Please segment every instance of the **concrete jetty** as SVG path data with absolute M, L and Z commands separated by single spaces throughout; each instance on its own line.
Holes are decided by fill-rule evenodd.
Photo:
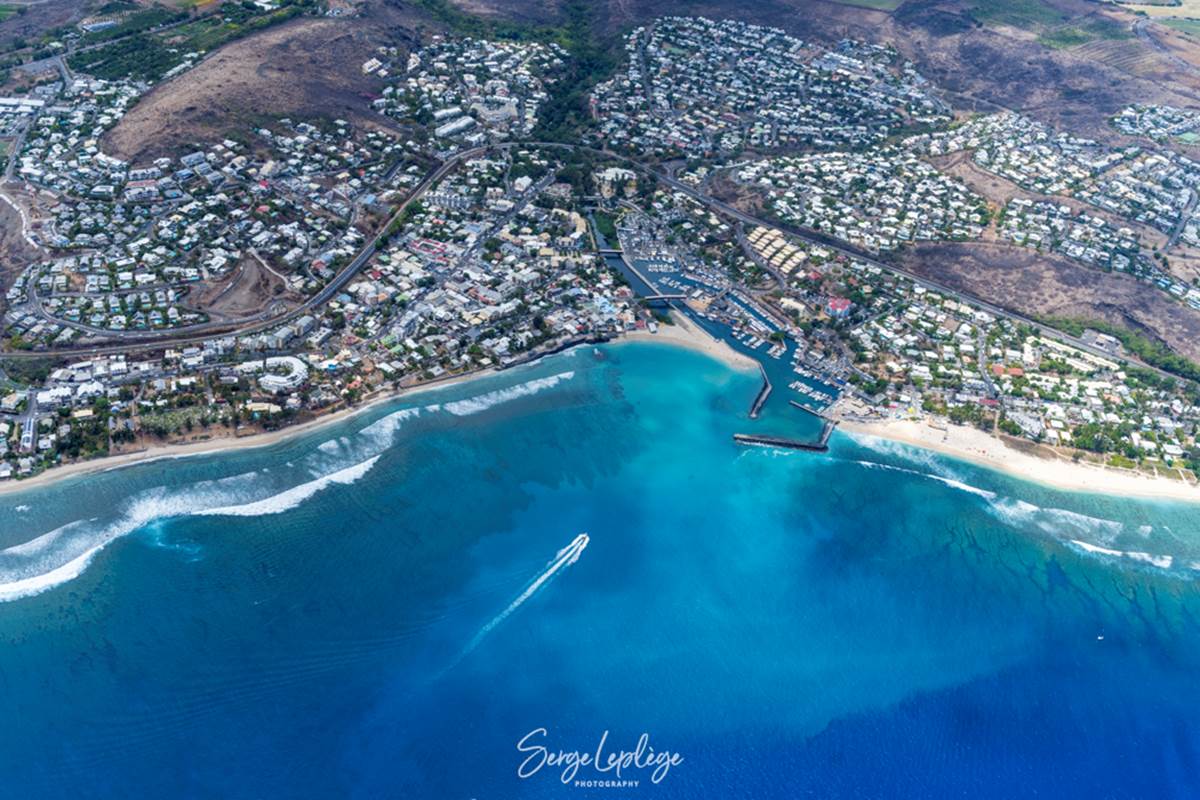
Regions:
M 733 438 L 738 444 L 747 445 L 768 446 L 819 452 L 828 452 L 828 441 L 837 425 L 836 421 L 823 416 L 819 415 L 825 421 L 820 434 L 816 441 L 803 441 L 768 435 L 734 433 Z
M 763 435 L 734 433 L 733 437 L 737 444 L 777 447 L 787 449 L 794 449 L 821 452 L 828 451 L 827 436 L 821 437 L 826 441 L 807 442 L 780 437 Z
M 772 386 L 765 370 L 759 360 L 755 359 L 758 364 L 763 382 L 762 386 L 752 405 L 749 416 L 753 419 L 757 418 L 762 408 L 772 391 Z

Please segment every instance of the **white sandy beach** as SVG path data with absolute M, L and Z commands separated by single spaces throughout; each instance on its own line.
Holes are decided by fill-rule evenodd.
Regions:
M 659 325 L 656 333 L 642 331 L 626 334 L 620 340 L 637 341 L 647 341 L 671 344 L 702 353 L 737 371 L 758 371 L 758 364 L 750 357 L 738 352 L 726 343 L 712 336 L 686 315 L 672 310 L 671 315 L 674 325 Z
M 985 432 L 971 427 L 948 425 L 944 428 L 935 428 L 923 421 L 905 420 L 884 420 L 876 422 L 861 422 L 843 421 L 838 428 L 853 437 L 877 437 L 945 454 L 1020 478 L 1055 488 L 1073 491 L 1146 498 L 1200 502 L 1200 487 L 1163 477 L 1151 477 L 1069 460 L 1044 458 L 1017 450 Z

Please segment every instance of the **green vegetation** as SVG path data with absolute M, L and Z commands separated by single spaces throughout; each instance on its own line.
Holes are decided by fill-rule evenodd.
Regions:
M 185 12 L 176 12 L 158 5 L 144 10 L 130 14 L 113 26 L 84 34 L 81 41 L 85 44 L 89 44 L 109 41 L 129 35 L 146 31 L 160 26 L 185 20 L 189 15 Z
M 25 13 L 27 6 L 23 6 L 8 4 L 0 4 L 0 22 L 1 22 L 19 14 Z
M 266 14 L 259 13 L 257 8 L 228 4 L 222 7 L 221 13 L 208 15 L 171 32 L 172 38 L 185 37 L 177 46 L 185 51 L 207 52 L 236 39 L 296 17 L 311 3 L 306 2 L 293 2 Z
M 982 25 L 1005 25 L 1025 29 L 1047 28 L 1061 24 L 1064 20 L 1063 14 L 1040 0 L 976 0 L 970 12 L 972 17 Z
M 900 6 L 903 0 L 835 0 L 838 4 L 888 11 L 893 11 Z
M 1018 437 L 1023 435 L 1023 431 L 1017 423 L 1005 416 L 1000 418 L 997 424 L 998 428 L 1005 433 L 1011 436 Z
M 1058 49 L 1063 49 L 1077 46 L 1100 39 L 1117 40 L 1129 38 L 1132 34 L 1121 25 L 1104 17 L 1093 17 L 1084 20 L 1077 25 L 1064 26 L 1042 34 L 1038 38 L 1038 42 L 1045 46 Z
M 7 359 L 4 365 L 3 371 L 11 380 L 20 385 L 42 385 L 55 367 L 60 363 L 50 358 L 32 358 L 30 359 Z
M 218 12 L 203 16 L 190 23 L 169 30 L 156 33 L 140 31 L 116 40 L 105 46 L 77 52 L 69 57 L 69 64 L 72 69 L 110 80 L 125 78 L 155 82 L 171 69 L 179 65 L 189 53 L 205 52 L 250 34 L 281 23 L 300 15 L 313 4 L 313 0 L 291 0 L 280 8 L 264 14 L 252 4 L 225 3 Z
M 577 142 L 579 131 L 589 124 L 585 103 L 593 87 L 598 81 L 611 75 L 618 65 L 620 40 L 602 34 L 597 16 L 600 12 L 598 5 L 588 0 L 565 0 L 561 10 L 564 22 L 556 26 L 532 26 L 479 18 L 463 12 L 446 0 L 415 0 L 415 4 L 427 12 L 457 35 L 485 38 L 556 43 L 568 51 L 570 56 L 563 74 L 550 89 L 550 97 L 541 109 L 539 125 L 532 135 L 535 140 Z
M 589 0 L 568 0 L 563 8 L 567 20 L 560 33 L 559 42 L 571 55 L 564 76 L 551 88 L 551 97 L 542 108 L 540 122 L 534 133 L 534 137 L 552 141 L 577 141 L 579 131 L 588 126 L 587 100 L 595 84 L 613 74 L 619 62 L 615 41 L 604 38 L 598 31 L 595 16 L 597 9 Z
M 100 16 L 135 10 L 139 7 L 136 3 L 125 0 L 113 0 L 94 9 L 93 13 Z
M 1183 33 L 1191 35 L 1200 38 L 1200 19 L 1168 18 L 1160 18 L 1157 21 Z
M 1039 322 L 1073 336 L 1079 337 L 1087 328 L 1108 334 L 1120 340 L 1127 350 L 1145 363 L 1188 380 L 1200 382 L 1200 365 L 1182 356 L 1176 354 L 1163 344 L 1152 340 L 1121 327 L 1099 320 L 1094 320 L 1054 317 L 1039 318 Z
M 611 243 L 616 242 L 617 234 L 615 219 L 611 214 L 601 211 L 596 211 L 593 215 L 598 232 L 610 243 L 610 246 L 616 246 Z
M 554 39 L 554 29 L 547 27 L 536 27 L 475 16 L 463 11 L 446 0 L 414 0 L 413 5 L 421 8 L 456 35 L 483 38 L 503 39 L 517 41 L 549 41 Z
M 384 248 L 395 236 L 399 234 L 414 217 L 425 213 L 425 205 L 419 201 L 414 201 L 405 207 L 402 211 L 376 240 L 376 248 Z
M 124 78 L 152 81 L 157 79 L 182 61 L 180 54 L 167 49 L 151 36 L 138 34 L 105 47 L 72 55 L 68 60 L 71 69 L 88 73 L 100 78 L 110 80 Z

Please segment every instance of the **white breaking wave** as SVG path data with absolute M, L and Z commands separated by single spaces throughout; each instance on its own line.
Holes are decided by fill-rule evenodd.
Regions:
M 867 468 L 894 471 L 921 477 L 937 481 L 951 487 L 991 500 L 997 497 L 997 493 L 970 485 L 958 480 L 940 475 L 928 473 L 918 470 L 875 462 L 858 460 L 854 462 Z
M 339 438 L 326 441 L 317 446 L 317 450 L 323 453 L 335 453 L 348 444 L 348 439 L 345 437 L 339 437 Z
M 1071 544 L 1088 553 L 1102 555 L 1117 558 L 1124 558 L 1148 564 L 1163 569 L 1168 569 L 1172 566 L 1174 559 L 1172 555 L 1155 555 L 1138 551 L 1125 551 L 1099 546 L 1076 540 L 1071 540 Z
M 26 512 L 30 510 L 30 506 L 23 504 L 14 507 L 14 512 L 22 513 Z
M 1168 570 L 1176 560 L 1170 555 L 1157 555 L 1141 551 L 1123 550 L 1111 546 L 1126 530 L 1125 524 L 1120 521 L 1096 517 L 1062 508 L 1042 507 L 1020 499 L 1000 496 L 993 492 L 973 487 L 949 477 L 881 463 L 858 461 L 861 465 L 877 469 L 888 469 L 927 477 L 986 498 L 988 511 L 1004 523 L 1023 529 L 1034 528 L 1089 553 L 1140 562 Z M 943 470 L 935 453 L 878 437 L 855 437 L 860 443 L 878 452 L 917 461 L 939 471 Z M 1135 530 L 1143 538 L 1149 538 L 1154 528 L 1150 525 L 1140 525 Z
M 413 419 L 420 415 L 420 409 L 415 407 L 402 409 L 383 417 L 358 431 L 355 437 L 363 437 L 382 448 L 386 448 L 393 443 L 395 434 L 406 421 Z
M 1108 546 L 1124 531 L 1125 525 L 1118 521 L 1095 517 L 1061 508 L 1045 508 L 1023 500 L 999 496 L 993 492 L 975 487 L 953 479 L 908 468 L 868 461 L 856 461 L 866 468 L 896 471 L 932 479 L 987 499 L 988 511 L 1005 523 L 1021 528 L 1034 527 L 1058 539 L 1064 539 L 1074 546 L 1088 553 L 1140 562 L 1164 569 L 1170 568 L 1174 562 L 1174 556 L 1118 549 Z M 1144 538 L 1150 536 L 1152 525 L 1141 525 L 1136 531 Z M 1085 541 L 1076 536 L 1086 536 L 1103 544 Z
M 465 416 L 480 413 L 500 404 L 536 394 L 541 391 L 557 386 L 561 382 L 572 379 L 575 375 L 574 371 L 567 371 L 553 375 L 536 379 L 507 388 L 493 391 L 469 399 L 448 402 L 443 405 L 444 410 L 457 416 Z
M 307 466 L 322 471 L 348 456 L 366 459 L 263 498 L 263 481 L 250 479 L 267 475 L 268 469 L 171 490 L 161 487 L 138 493 L 113 520 L 89 519 L 73 521 L 35 538 L 0 551 L 0 602 L 35 594 L 78 577 L 99 551 L 115 540 L 159 519 L 188 516 L 255 516 L 281 513 L 295 508 L 329 486 L 353 484 L 373 468 L 382 452 L 394 444 L 396 433 L 404 423 L 421 415 L 422 410 L 413 406 L 388 414 L 349 436 L 342 436 L 319 444 Z M 505 402 L 534 394 L 575 377 L 571 370 L 455 402 L 425 406 L 426 413 L 442 409 L 459 416 L 477 413 Z M 28 506 L 16 506 L 14 512 L 28 511 Z
M 19 578 L 0 584 L 0 603 L 38 594 L 46 590 L 76 578 L 85 570 L 96 553 L 100 551 L 107 542 L 85 551 L 74 559 L 50 571 L 23 578 Z
M 934 471 L 943 471 L 946 467 L 942 456 L 934 451 L 878 436 L 861 434 L 853 434 L 854 441 L 867 448 L 883 455 L 902 458 L 908 461 L 918 463 Z
M 329 485 L 353 483 L 367 473 L 380 457 L 375 457 L 264 498 L 262 481 L 252 480 L 261 473 L 248 473 L 200 483 L 175 491 L 160 487 L 137 494 L 114 520 L 105 522 L 94 518 L 70 522 L 31 540 L 0 550 L 0 602 L 36 594 L 79 576 L 98 552 L 115 540 L 160 519 L 215 514 L 242 516 L 279 513 L 295 507 Z
M 511 603 L 502 612 L 481 628 L 460 654 L 459 660 L 474 650 L 485 637 L 549 582 L 558 573 L 566 567 L 576 563 L 590 541 L 587 533 L 578 536 L 567 546 L 560 550 L 548 564 L 545 570 Z
M 346 485 L 353 483 L 362 477 L 374 466 L 380 456 L 375 456 L 370 459 L 298 486 L 262 500 L 239 505 L 232 505 L 193 512 L 198 516 L 257 516 L 277 514 L 293 509 L 328 486 L 333 484 Z
M 1057 537 L 1069 537 L 1073 535 L 1084 535 L 1107 544 L 1123 531 L 1124 525 L 1118 521 L 1094 517 L 1060 508 L 1044 508 L 1019 499 L 1003 498 L 989 505 L 991 512 L 1003 521 L 1016 526 L 1033 525 L 1044 532 Z

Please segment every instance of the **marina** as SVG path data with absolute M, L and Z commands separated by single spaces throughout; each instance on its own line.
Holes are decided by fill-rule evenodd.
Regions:
M 808 355 L 797 343 L 796 332 L 762 309 L 754 298 L 717 275 L 688 268 L 665 253 L 655 253 L 644 258 L 633 257 L 631 247 L 612 248 L 599 231 L 594 231 L 598 250 L 610 267 L 622 275 L 641 301 L 684 314 L 715 339 L 757 362 L 763 382 L 749 409 L 748 416 L 763 431 L 745 435 L 754 438 L 763 437 L 773 444 L 784 442 L 793 449 L 825 449 L 811 444 L 828 438 L 817 424 L 825 422 L 823 414 L 842 393 L 836 381 L 825 378 L 810 362 Z

